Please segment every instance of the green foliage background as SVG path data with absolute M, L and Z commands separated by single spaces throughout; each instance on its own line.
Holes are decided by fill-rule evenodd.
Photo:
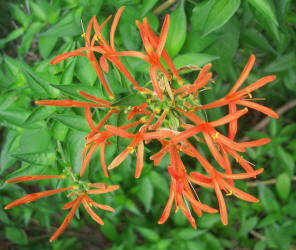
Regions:
M 296 249 L 296 215 L 295 168 L 296 152 L 296 104 L 296 2 L 291 0 L 203 0 L 177 1 L 156 15 L 153 11 L 166 1 L 156 0 L 29 0 L 3 2 L 0 11 L 1 18 L 0 61 L 0 129 L 1 133 L 0 176 L 0 249 L 223 249 Z M 256 92 L 256 97 L 266 97 L 265 103 L 274 109 L 280 111 L 280 118 L 262 126 L 258 124 L 265 118 L 252 110 L 241 123 L 239 138 L 247 137 L 251 139 L 270 137 L 273 142 L 263 147 L 248 150 L 246 158 L 255 163 L 257 168 L 265 167 L 264 173 L 247 184 L 238 182 L 239 187 L 259 197 L 261 202 L 254 205 L 231 197 L 227 200 L 229 215 L 229 226 L 223 226 L 218 215 L 205 214 L 197 220 L 198 231 L 193 229 L 181 213 L 172 214 L 164 226 L 157 223 L 169 195 L 169 178 L 166 172 L 167 160 L 162 161 L 159 167 L 154 168 L 147 154 L 143 174 L 139 180 L 133 179 L 135 159 L 131 156 L 111 172 L 111 179 L 105 180 L 102 174 L 98 155 L 92 160 L 88 176 L 91 181 L 103 181 L 121 185 L 121 190 L 104 196 L 100 201 L 115 207 L 116 213 L 99 212 L 106 224 L 100 228 L 81 208 L 80 219 L 74 219 L 63 235 L 52 244 L 47 241 L 62 221 L 65 215 L 60 209 L 67 199 L 62 195 L 56 195 L 6 211 L 2 210 L 5 205 L 25 194 L 59 186 L 59 182 L 51 181 L 16 185 L 3 183 L 6 179 L 18 176 L 34 174 L 56 174 L 65 162 L 78 171 L 80 167 L 83 138 L 89 130 L 80 109 L 41 107 L 34 105 L 33 100 L 56 98 L 74 98 L 78 89 L 103 97 L 104 93 L 90 64 L 82 57 L 72 58 L 53 66 L 48 65 L 53 57 L 59 54 L 82 46 L 84 42 L 80 36 L 82 32 L 80 20 L 86 25 L 94 14 L 100 22 L 113 13 L 122 5 L 126 5 L 116 35 L 116 45 L 119 50 L 141 50 L 141 40 L 134 22 L 147 16 L 155 30 L 159 30 L 165 13 L 171 13 L 171 23 L 166 47 L 178 67 L 188 64 L 201 66 L 212 61 L 216 82 L 213 91 L 208 92 L 203 101 L 207 103 L 224 95 L 235 81 L 252 53 L 256 55 L 256 64 L 248 79 L 248 83 L 268 74 L 277 74 L 277 80 Z M 118 97 L 126 91 L 127 81 L 113 68 L 107 78 Z M 144 74 L 147 70 L 145 64 L 135 59 L 125 59 L 138 81 L 145 80 Z M 115 143 L 107 148 L 107 162 L 125 145 L 121 142 L 117 149 Z M 207 203 L 213 202 L 214 193 L 200 189 L 201 199 Z M 210 118 L 222 117 L 223 113 L 215 109 Z

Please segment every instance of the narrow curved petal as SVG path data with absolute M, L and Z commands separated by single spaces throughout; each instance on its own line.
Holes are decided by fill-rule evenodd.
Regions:
M 250 108 L 254 109 L 273 118 L 278 118 L 278 114 L 276 112 L 271 109 L 267 107 L 254 102 L 242 100 L 240 100 L 236 102 L 239 105 L 246 106 Z
M 144 144 L 142 140 L 139 143 L 137 153 L 137 161 L 135 174 L 135 178 L 139 178 L 143 168 L 144 161 L 143 156 L 144 158 Z
M 115 51 L 115 42 L 114 44 L 115 33 L 119 20 L 123 10 L 124 10 L 124 6 L 123 6 L 119 8 L 113 20 L 113 21 L 110 32 L 110 42 L 111 46 Z
M 163 100 L 163 97 L 162 92 L 159 85 L 157 71 L 157 66 L 153 65 L 151 65 L 150 70 L 150 75 L 152 83 L 153 88 L 160 100 Z
M 165 18 L 162 28 L 161 32 L 160 37 L 156 51 L 157 55 L 160 57 L 164 48 L 168 32 L 169 26 L 169 16 L 168 13 L 165 17 Z
M 83 197 L 84 196 L 79 196 L 72 208 L 66 217 L 61 225 L 50 239 L 50 242 L 52 242 L 57 238 L 58 238 L 60 234 L 64 231 L 69 224 L 75 213 L 80 204 Z
M 232 94 L 236 92 L 244 82 L 248 76 L 253 67 L 253 66 L 255 62 L 255 56 L 256 55 L 252 54 L 248 62 L 240 76 L 237 81 L 233 87 L 230 91 L 229 94 Z
M 225 225 L 229 224 L 228 223 L 228 219 L 227 210 L 224 198 L 223 199 L 223 195 L 217 182 L 215 181 L 213 181 L 214 187 L 218 201 L 219 205 L 220 214 L 222 223 Z
M 65 178 L 65 176 L 63 175 L 36 175 L 32 176 L 25 176 L 17 177 L 7 180 L 6 183 L 15 183 L 19 182 L 32 181 L 48 179 Z

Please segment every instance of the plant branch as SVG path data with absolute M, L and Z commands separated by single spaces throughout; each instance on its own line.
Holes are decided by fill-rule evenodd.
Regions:
M 176 0 L 168 0 L 162 4 L 153 11 L 153 14 L 158 15 L 164 11 L 164 10 L 168 8 L 176 2 L 178 1 Z
M 259 185 L 260 182 L 260 184 L 269 185 L 274 184 L 276 183 L 276 179 L 274 179 L 276 178 L 264 181 L 248 182 L 246 182 L 246 185 L 249 187 L 255 187 Z M 296 176 L 293 176 L 291 180 L 294 181 L 296 181 Z

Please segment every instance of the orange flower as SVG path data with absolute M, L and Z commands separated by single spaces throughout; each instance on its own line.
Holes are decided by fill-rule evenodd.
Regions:
M 257 89 L 262 87 L 272 81 L 277 77 L 273 75 L 266 76 L 260 79 L 250 85 L 239 91 L 238 90 L 244 82 L 249 74 L 254 64 L 255 60 L 255 55 L 251 55 L 250 59 L 239 78 L 233 87 L 228 94 L 224 97 L 220 99 L 209 104 L 204 105 L 200 107 L 196 107 L 195 110 L 208 109 L 228 105 L 230 114 L 236 113 L 236 105 L 240 105 L 248 107 L 254 109 L 267 115 L 274 118 L 278 118 L 278 114 L 269 108 L 259 104 L 250 101 L 257 99 L 252 99 L 251 91 L 252 92 Z M 237 120 L 230 121 L 229 134 L 230 139 L 234 139 L 237 131 Z
M 110 36 L 110 45 L 108 44 L 101 33 L 102 26 L 99 26 L 97 21 L 95 17 L 94 18 L 94 28 L 96 36 L 95 37 L 95 41 L 99 43 L 101 51 L 97 51 L 102 54 L 100 61 L 101 67 L 106 70 L 103 71 L 108 72 L 108 65 L 106 59 L 107 59 L 121 71 L 126 77 L 135 87 L 139 87 L 139 85 L 120 60 L 115 54 L 116 53 L 115 42 L 114 44 L 115 38 L 115 32 L 122 12 L 125 6 L 121 6 L 123 7 L 120 7 L 115 16 L 111 27 Z
M 80 176 L 82 176 L 91 158 L 98 146 L 100 147 L 100 154 L 101 162 L 104 173 L 106 177 L 109 177 L 107 170 L 105 159 L 105 146 L 107 142 L 108 139 L 114 135 L 111 132 L 107 131 L 98 131 L 104 123 L 102 118 L 102 120 L 95 128 L 93 124 L 91 127 L 93 131 L 85 138 L 87 141 L 85 146 L 83 150 L 82 165 L 80 173 Z M 124 130 L 125 130 L 141 123 L 143 122 L 140 119 L 139 121 L 119 127 Z M 94 134 L 94 128 L 96 132 Z M 88 123 L 91 124 L 90 120 Z M 87 152 L 88 148 L 90 150 Z
M 193 209 L 198 216 L 201 216 L 202 210 L 211 213 L 216 213 L 217 210 L 208 206 L 204 204 L 199 201 L 196 193 L 189 180 L 189 176 L 188 176 L 184 165 L 178 153 L 178 148 L 174 145 L 170 145 L 169 147 L 171 166 L 167 168 L 171 177 L 171 181 L 170 194 L 167 204 L 161 217 L 158 223 L 163 224 L 167 219 L 170 213 L 174 199 L 175 201 L 175 212 L 180 207 L 182 211 L 194 228 L 196 229 L 196 225 L 195 220 L 192 215 L 188 206 L 187 201 L 189 201 Z M 191 192 L 194 191 L 195 195 Z
M 246 108 L 242 110 L 236 112 L 232 114 L 227 115 L 215 121 L 205 123 L 200 117 L 193 113 L 188 113 L 176 107 L 176 109 L 186 116 L 189 119 L 198 125 L 192 127 L 181 133 L 172 138 L 170 142 L 174 144 L 181 142 L 194 135 L 201 131 L 207 144 L 212 154 L 215 159 L 223 168 L 227 168 L 227 164 L 224 159 L 219 152 L 215 144 L 220 145 L 224 145 L 231 149 L 235 151 L 239 151 L 244 152 L 245 148 L 240 144 L 226 137 L 213 128 L 219 126 L 220 126 L 228 123 L 233 120 L 237 119 L 248 111 Z
M 145 124 L 139 131 L 138 133 L 134 134 L 127 132 L 121 128 L 109 125 L 105 125 L 105 129 L 115 135 L 125 138 L 129 139 L 133 139 L 126 149 L 115 158 L 108 167 L 108 169 L 112 169 L 118 166 L 129 154 L 134 152 L 138 145 L 137 158 L 137 162 L 135 174 L 135 178 L 139 178 L 143 167 L 144 145 L 144 141 L 148 141 L 154 139 L 158 139 L 158 140 L 171 137 L 173 136 L 173 132 L 166 130 L 162 130 L 154 132 L 146 132 L 146 131 L 154 117 L 156 113 L 153 113 Z
M 64 178 L 66 177 L 63 175 L 36 175 L 34 176 L 26 176 L 16 177 L 6 181 L 6 183 L 14 183 L 28 181 L 42 180 L 47 179 Z
M 160 60 L 164 47 L 166 40 L 168 30 L 169 26 L 169 15 L 166 15 L 161 32 L 160 39 L 159 37 L 158 45 L 155 51 L 151 43 L 151 39 L 149 38 L 149 34 L 146 33 L 144 27 L 140 22 L 136 21 L 136 23 L 140 31 L 144 47 L 147 55 L 143 53 L 136 51 L 130 51 L 118 52 L 114 55 L 121 56 L 128 56 L 137 57 L 146 61 L 151 64 L 150 69 L 150 77 L 152 82 L 153 88 L 160 100 L 163 100 L 163 96 L 160 87 L 157 72 L 158 68 L 163 74 L 165 74 L 168 79 L 171 79 L 171 77 L 167 71 L 163 66 Z
M 69 202 L 63 206 L 63 209 L 71 209 L 61 225 L 50 239 L 50 242 L 53 242 L 66 228 L 69 224 L 80 204 L 82 203 L 84 207 L 88 213 L 92 218 L 96 222 L 101 225 L 105 225 L 102 219 L 91 209 L 91 205 L 92 206 L 105 210 L 113 212 L 115 210 L 111 207 L 106 205 L 99 204 L 94 201 L 86 194 L 77 194 L 77 198 L 72 201 Z M 112 186 L 108 186 L 104 184 L 104 186 L 96 190 L 97 190 L 101 191 L 96 193 L 93 192 L 92 194 L 99 194 L 106 193 L 117 190 L 120 187 L 116 185 Z M 87 190 L 87 193 L 91 194 L 91 192 L 89 191 L 95 191 L 95 190 Z M 90 188 L 93 184 L 89 184 Z
M 110 98 L 114 98 L 114 96 L 107 83 L 102 71 L 101 70 L 99 66 L 96 58 L 94 52 L 103 53 L 104 53 L 104 50 L 98 46 L 94 46 L 94 44 L 96 40 L 96 36 L 93 36 L 92 40 L 91 38 L 90 40 L 91 34 L 91 29 L 93 24 L 96 20 L 95 16 L 94 16 L 89 23 L 87 30 L 87 32 L 82 35 L 84 37 L 85 41 L 85 47 L 83 47 L 79 49 L 59 55 L 52 60 L 50 64 L 53 65 L 73 56 L 78 56 L 78 55 L 87 57 L 92 65 L 98 77 L 106 90 L 110 97 Z M 101 32 L 100 31 L 105 25 L 111 17 L 110 15 L 107 19 L 100 27 L 96 27 L 97 32 Z M 85 54 L 81 52 L 86 51 L 86 54 Z
M 236 188 L 232 185 L 225 181 L 224 178 L 229 179 L 243 179 L 247 178 L 254 177 L 259 174 L 264 170 L 262 169 L 256 170 L 250 173 L 234 174 L 223 174 L 218 172 L 214 168 L 188 141 L 186 143 L 186 148 L 183 148 L 182 152 L 186 153 L 191 156 L 197 158 L 210 177 L 205 176 L 199 173 L 193 172 L 192 171 L 190 180 L 194 183 L 199 185 L 214 189 L 219 203 L 219 208 L 222 222 L 225 226 L 228 223 L 226 206 L 221 190 L 225 190 L 227 194 L 233 194 L 239 198 L 251 202 L 258 202 L 258 199 L 257 199 L 251 195 L 244 192 Z
M 128 120 L 132 119 L 136 114 L 143 114 L 147 115 L 150 114 L 150 111 L 144 109 L 146 109 L 148 105 L 148 103 L 145 103 L 139 106 L 134 106 L 132 110 L 129 113 L 127 117 Z

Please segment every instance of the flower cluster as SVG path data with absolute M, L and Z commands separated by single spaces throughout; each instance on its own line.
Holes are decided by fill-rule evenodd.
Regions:
M 212 79 L 211 64 L 207 64 L 202 68 L 187 66 L 180 69 L 176 69 L 165 48 L 166 39 L 168 33 L 170 16 L 166 14 L 160 35 L 156 34 L 150 26 L 148 21 L 145 17 L 142 22 L 136 21 L 143 42 L 144 52 L 134 51 L 117 51 L 115 45 L 115 32 L 124 6 L 116 13 L 111 26 L 109 42 L 103 36 L 101 31 L 111 17 L 107 18 L 103 24 L 99 25 L 95 16 L 91 20 L 86 31 L 82 36 L 85 41 L 85 46 L 76 50 L 62 54 L 53 59 L 51 64 L 55 64 L 73 56 L 83 56 L 88 58 L 105 90 L 109 100 L 102 99 L 81 91 L 77 91 L 85 101 L 65 100 L 42 100 L 36 101 L 36 105 L 43 105 L 65 107 L 79 107 L 84 109 L 85 117 L 91 131 L 85 138 L 85 146 L 82 151 L 82 161 L 80 176 L 71 175 L 74 184 L 69 187 L 37 193 L 27 195 L 7 205 L 6 209 L 38 199 L 58 192 L 71 191 L 69 197 L 76 196 L 62 208 L 71 209 L 68 215 L 56 233 L 52 236 L 51 241 L 56 239 L 68 224 L 81 202 L 93 219 L 100 224 L 104 222 L 92 211 L 91 206 L 106 210 L 113 211 L 112 207 L 98 204 L 89 197 L 90 194 L 100 194 L 116 190 L 118 186 L 108 186 L 102 183 L 96 184 L 83 183 L 80 178 L 84 173 L 95 151 L 99 150 L 101 164 L 105 177 L 109 176 L 108 171 L 118 166 L 131 154 L 136 153 L 135 178 L 139 178 L 143 169 L 145 148 L 151 141 L 159 141 L 160 151 L 150 156 L 156 167 L 167 153 L 171 159 L 167 170 L 171 180 L 169 198 L 158 223 L 163 224 L 168 218 L 174 202 L 176 211 L 180 208 L 195 229 L 196 225 L 192 210 L 197 216 L 201 216 L 203 211 L 209 213 L 220 213 L 222 224 L 227 225 L 228 221 L 227 212 L 224 196 L 232 194 L 241 199 L 251 202 L 259 202 L 256 198 L 235 187 L 234 180 L 239 179 L 256 178 L 264 169 L 255 169 L 242 155 L 246 148 L 260 146 L 268 143 L 269 139 L 265 138 L 254 141 L 240 142 L 234 141 L 238 128 L 238 120 L 248 112 L 248 108 L 254 109 L 273 118 L 279 117 L 274 111 L 253 101 L 259 100 L 252 97 L 252 92 L 274 80 L 275 76 L 271 75 L 262 78 L 244 88 L 241 88 L 252 68 L 256 58 L 252 54 L 249 61 L 235 84 L 226 96 L 209 104 L 201 104 L 199 97 L 203 91 L 211 89 Z M 116 100 L 112 89 L 105 77 L 109 70 L 110 64 L 117 68 L 132 84 L 135 95 L 141 96 L 143 101 L 134 105 L 120 105 L 121 101 Z M 150 80 L 147 84 L 139 84 L 125 66 L 120 59 L 125 56 L 140 58 L 148 63 Z M 105 161 L 105 149 L 111 142 L 111 137 L 120 137 L 129 141 L 128 146 L 110 162 Z M 200 200 L 196 190 L 197 186 L 209 188 L 215 191 L 218 202 L 218 209 L 208 206 Z M 218 120 L 208 121 L 207 116 L 208 110 L 228 105 L 228 114 Z M 64 174 L 55 176 L 30 176 L 20 177 L 7 181 L 9 183 L 23 181 L 57 178 L 65 178 L 70 175 Z M 197 160 L 200 167 L 198 172 L 185 165 L 181 158 L 185 155 Z M 117 115 L 124 115 L 126 119 L 126 124 L 119 126 L 110 125 L 109 118 Z M 200 153 L 199 148 L 201 144 L 206 145 L 214 159 L 212 163 Z M 190 84 L 186 78 L 181 76 L 188 70 L 195 72 L 199 71 L 195 80 Z M 96 108 L 105 111 L 105 116 L 96 124 L 93 112 Z M 233 173 L 231 164 L 233 159 L 243 168 L 244 172 L 240 173 Z M 228 133 L 223 135 L 217 128 L 225 125 L 229 127 Z M 132 103 L 133 94 L 128 101 Z M 245 106 L 240 110 L 237 106 Z

